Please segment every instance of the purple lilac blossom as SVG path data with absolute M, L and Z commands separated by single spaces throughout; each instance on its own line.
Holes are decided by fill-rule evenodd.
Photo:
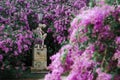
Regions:
M 69 41 L 69 43 L 61 48 L 59 51 L 59 52 L 52 56 L 51 61 L 52 59 L 52 62 L 48 68 L 48 69 L 52 72 L 47 75 L 46 76 L 45 80 L 50 80 L 48 79 L 55 80 L 61 80 L 60 76 L 61 77 L 65 72 L 68 72 L 68 75 L 66 76 L 66 80 L 110 80 L 113 78 L 117 80 L 119 80 L 119 73 L 118 73 L 113 70 L 118 70 L 120 66 L 120 44 L 119 37 L 120 31 L 114 27 L 116 26 L 113 24 L 119 22 L 117 17 L 120 17 L 117 15 L 113 13 L 115 13 L 119 14 L 120 13 L 119 9 L 120 11 L 119 7 L 115 8 L 116 7 L 108 5 L 104 4 L 106 5 L 97 6 L 83 10 L 73 21 L 69 30 L 70 34 Z M 105 24 L 106 19 L 107 19 L 111 18 L 111 14 L 115 19 L 115 22 L 111 25 L 111 21 L 114 20 L 114 19 Z M 59 65 L 54 65 L 57 63 Z M 90 29 L 91 27 L 91 31 Z

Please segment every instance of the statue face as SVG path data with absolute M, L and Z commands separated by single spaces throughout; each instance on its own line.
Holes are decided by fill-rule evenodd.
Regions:
M 36 44 L 34 48 L 38 48 L 38 46 Z
M 45 28 L 47 26 L 44 24 L 39 24 L 40 29 L 41 28 Z

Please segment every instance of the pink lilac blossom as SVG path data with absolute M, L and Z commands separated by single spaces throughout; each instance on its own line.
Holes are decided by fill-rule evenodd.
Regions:
M 111 80 L 112 76 L 111 74 L 108 74 L 104 72 L 103 73 L 99 67 L 96 71 L 98 74 L 98 76 L 96 80 Z
M 14 68 L 15 70 L 15 67 L 23 68 L 24 71 L 25 67 L 24 69 L 25 64 L 23 67 L 22 63 L 24 63 L 23 60 L 27 54 L 24 53 L 28 53 L 27 51 L 31 48 L 33 43 L 36 42 L 36 38 L 35 37 L 33 32 L 32 31 L 33 28 L 35 28 L 35 24 L 38 24 L 38 18 L 36 14 L 38 14 L 38 13 L 34 11 L 33 6 L 31 9 L 32 4 L 33 5 L 32 1 L 34 0 L 0 0 L 0 69 L 5 70 L 5 69 L 9 70 Z M 28 18 L 32 16 L 34 17 L 32 19 Z M 33 24 L 31 26 L 31 23 L 35 23 Z M 40 41 L 40 37 L 39 39 L 37 41 Z M 35 18 L 35 22 L 34 20 Z M 35 8 L 35 5 L 34 6 Z M 33 15 L 32 14 L 33 12 Z
M 71 69 L 70 73 L 67 78 L 67 80 L 92 80 L 93 78 L 93 74 L 91 73 L 92 71 L 91 67 L 92 68 L 94 65 L 95 67 L 95 62 L 89 59 L 93 58 L 92 57 L 93 51 L 92 47 L 91 50 L 88 49 L 81 54 L 81 57 L 80 54 L 76 53 L 73 53 L 72 56 L 73 61 L 73 65 L 71 65 Z
M 63 46 L 57 54 L 51 59 L 52 61 L 51 66 L 50 64 L 50 69 L 52 72 L 47 75 L 45 75 L 51 77 L 51 80 L 56 79 L 61 80 L 60 76 L 64 73 L 66 72 L 70 72 L 69 73 L 67 76 L 66 80 L 110 80 L 113 78 L 117 78 L 112 75 L 116 75 L 120 74 L 116 72 L 115 73 L 113 69 L 118 70 L 120 66 L 120 54 L 119 56 L 120 51 L 119 36 L 118 36 L 120 33 L 118 34 L 117 30 L 119 29 L 115 29 L 115 24 L 113 25 L 111 25 L 113 19 L 106 24 L 105 23 L 108 18 L 115 18 L 115 22 L 118 22 L 116 16 L 118 16 L 119 15 L 114 15 L 115 11 L 117 13 L 119 13 L 119 9 L 114 7 L 115 6 L 104 5 L 100 5 L 102 6 L 96 6 L 92 8 L 89 8 L 83 11 L 75 18 L 71 24 L 71 28 L 69 29 L 70 33 L 69 39 L 70 38 L 69 42 L 70 43 L 65 46 Z M 59 72 L 60 74 L 61 75 L 55 76 L 52 74 L 55 73 L 54 75 L 57 75 L 58 73 L 56 74 L 55 71 Z M 113 64 L 114 63 L 115 63 L 113 66 L 109 66 Z M 59 65 L 55 65 L 56 62 Z M 60 72 L 58 71 L 56 71 L 59 70 L 60 68 Z M 62 67 L 62 71 L 61 69 L 60 67 Z M 117 61 L 117 62 L 115 61 L 116 59 Z M 45 79 L 48 80 L 48 78 Z
M 56 40 L 59 44 L 66 40 L 68 35 L 65 35 L 69 32 L 66 30 L 70 27 L 70 23 L 73 17 L 71 16 L 74 15 L 78 14 L 81 8 L 86 7 L 86 4 L 89 2 L 86 0 L 63 0 L 65 1 L 61 0 L 57 1 L 59 0 L 48 0 L 47 2 L 43 0 L 41 3 L 41 4 L 45 7 L 42 8 L 42 10 L 44 14 L 42 22 L 46 24 L 46 25 L 50 25 L 53 26 L 48 28 L 48 33 L 51 28 L 51 31 L 49 32 L 53 32 L 54 37 L 53 35 L 54 39 L 55 37 L 55 42 Z M 48 5 L 46 6 L 43 5 Z
M 4 60 L 3 59 L 3 55 L 0 55 L 0 61 Z
M 112 58 L 113 60 L 117 60 L 118 61 L 117 66 L 118 67 L 120 67 L 120 37 L 117 36 L 115 40 L 117 47 L 116 51 L 113 56 Z
M 116 40 L 116 44 L 118 44 L 119 46 L 120 42 L 120 37 L 117 37 Z
M 64 72 L 64 68 L 62 66 L 62 62 L 61 64 L 60 58 L 61 54 L 59 53 L 51 57 L 52 62 L 53 61 L 48 68 L 53 71 L 51 72 L 53 73 L 48 73 L 50 74 L 46 75 L 45 80 L 50 80 L 48 79 L 55 80 L 62 80 L 60 78 L 62 73 Z M 56 64 L 58 65 L 55 65 Z
M 99 27 L 102 27 L 103 20 L 108 16 L 110 15 L 110 13 L 114 11 L 114 7 L 105 5 L 101 7 L 95 7 L 91 9 L 85 10 L 75 18 L 71 24 L 72 28 L 71 26 L 70 30 L 74 30 L 74 28 L 76 28 L 80 26 L 83 27 L 88 26 L 86 25 L 91 24 L 98 25 L 98 22 L 101 26 Z M 97 15 L 94 15 L 95 14 Z

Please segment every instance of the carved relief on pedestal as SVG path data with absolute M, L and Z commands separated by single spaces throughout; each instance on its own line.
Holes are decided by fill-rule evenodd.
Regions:
M 41 70 L 44 69 L 46 69 L 47 65 L 47 51 L 46 47 L 42 48 L 41 48 L 39 44 L 36 44 L 34 48 L 33 62 L 34 65 L 33 66 L 38 69 L 42 68 L 41 69 Z M 38 67 L 38 65 L 39 65 L 39 66 Z M 42 67 L 41 68 L 41 66 L 42 66 Z
M 33 55 L 33 64 L 32 69 L 31 67 L 32 72 L 40 72 L 40 70 L 43 71 L 41 70 L 46 70 L 47 66 L 47 51 L 46 47 L 41 48 L 39 44 L 36 44 L 34 48 Z

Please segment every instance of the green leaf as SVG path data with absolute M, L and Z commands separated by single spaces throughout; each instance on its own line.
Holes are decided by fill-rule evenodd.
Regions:
M 61 60 L 64 65 L 67 55 L 68 51 L 65 49 L 64 48 L 64 52 L 62 56 L 61 55 Z

